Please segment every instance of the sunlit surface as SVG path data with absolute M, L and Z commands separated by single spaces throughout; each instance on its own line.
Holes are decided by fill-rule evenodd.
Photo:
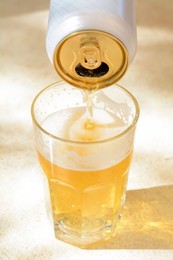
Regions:
M 97 246 L 97 248 L 114 249 L 112 248 L 122 249 L 120 248 L 133 249 L 137 248 L 146 249 L 172 249 L 173 245 L 173 208 L 170 203 L 173 199 L 173 186 L 161 186 L 163 187 L 158 187 L 138 190 L 128 191 L 127 196 L 126 206 L 125 206 L 120 225 L 116 235 L 113 240 L 104 245 Z M 168 204 L 170 205 L 168 208 Z
M 1 108 L 0 119 L 0 238 L 0 259 L 63 259 L 88 259 L 133 259 L 137 260 L 156 259 L 172 259 L 171 250 L 160 251 L 160 249 L 173 249 L 173 185 L 173 139 L 172 135 L 173 123 L 173 64 L 173 0 L 137 0 L 138 45 L 137 54 L 133 63 L 120 83 L 132 92 L 139 101 L 141 112 L 140 119 L 138 123 L 133 162 L 129 177 L 127 200 L 118 232 L 114 239 L 98 247 L 105 250 L 79 250 L 65 245 L 55 239 L 45 212 L 42 185 L 42 180 L 33 146 L 30 113 L 30 107 L 33 97 L 44 87 L 58 79 L 48 59 L 45 48 L 45 39 L 48 15 L 49 0 L 25 1 L 15 0 L 11 1 L 0 1 L 0 49 L 0 104 Z M 143 249 L 157 249 L 159 250 L 147 250 Z M 132 249 L 137 249 L 134 254 Z

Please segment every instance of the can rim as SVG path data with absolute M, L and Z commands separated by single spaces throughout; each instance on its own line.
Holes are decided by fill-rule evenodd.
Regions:
M 70 75 L 67 70 L 68 69 L 64 67 L 61 62 L 61 57 L 60 53 L 65 43 L 70 40 L 77 36 L 81 36 L 85 34 L 90 34 L 90 33 L 94 35 L 97 34 L 101 35 L 102 37 L 106 37 L 112 40 L 115 44 L 115 46 L 118 46 L 121 51 L 122 55 L 122 60 L 121 65 L 115 73 L 106 78 L 104 75 L 103 80 L 99 80 L 96 84 L 100 85 L 99 86 L 99 89 L 104 88 L 116 83 L 117 82 L 123 77 L 127 70 L 129 65 L 129 55 L 128 51 L 126 47 L 121 40 L 110 33 L 105 32 L 105 31 L 95 29 L 91 29 L 89 30 L 81 30 L 72 33 L 63 38 L 54 49 L 53 60 L 53 64 L 56 71 L 61 78 L 70 84 L 71 84 L 79 88 L 87 88 L 92 85 L 92 82 L 90 81 L 88 77 L 88 83 L 85 77 L 83 81 L 81 76 L 74 75 Z M 93 80 L 96 78 L 92 78 Z

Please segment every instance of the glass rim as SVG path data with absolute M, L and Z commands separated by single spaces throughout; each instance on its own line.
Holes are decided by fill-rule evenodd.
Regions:
M 124 92 L 130 97 L 133 102 L 135 106 L 136 111 L 135 116 L 131 125 L 126 128 L 125 130 L 118 134 L 112 137 L 106 139 L 95 141 L 90 142 L 74 141 L 58 137 L 50 133 L 44 129 L 36 119 L 34 110 L 37 99 L 41 96 L 41 94 L 50 88 L 54 87 L 59 84 L 63 82 L 72 87 L 74 87 L 75 86 L 71 85 L 68 83 L 61 80 L 62 81 L 58 81 L 49 85 L 40 91 L 38 93 L 35 97 L 32 102 L 31 109 L 31 116 L 34 123 L 43 133 L 47 135 L 53 139 L 63 142 L 69 143 L 71 144 L 86 145 L 90 145 L 95 144 L 104 143 L 112 141 L 116 139 L 118 139 L 126 134 L 135 127 L 137 123 L 139 118 L 140 110 L 139 105 L 136 99 L 131 92 L 126 89 L 118 84 L 114 84 L 107 87 L 106 88 L 112 87 L 115 86 L 117 87 Z M 102 89 L 97 90 L 95 91 L 103 90 L 103 87 Z M 79 90 L 81 90 L 82 91 L 80 87 Z

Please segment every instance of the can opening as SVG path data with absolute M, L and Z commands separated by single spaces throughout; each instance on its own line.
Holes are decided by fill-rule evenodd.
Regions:
M 121 41 L 112 35 L 111 34 L 96 30 L 85 30 L 70 34 L 59 43 L 56 47 L 54 54 L 54 64 L 55 68 L 58 73 L 64 80 L 77 87 L 84 88 L 94 88 L 96 82 L 99 89 L 111 85 L 119 80 L 124 74 L 128 67 L 128 53 L 126 48 Z
M 106 63 L 102 62 L 100 66 L 98 68 L 94 69 L 88 69 L 83 67 L 80 63 L 76 66 L 75 70 L 78 75 L 84 77 L 101 77 L 108 73 L 109 69 L 109 67 Z

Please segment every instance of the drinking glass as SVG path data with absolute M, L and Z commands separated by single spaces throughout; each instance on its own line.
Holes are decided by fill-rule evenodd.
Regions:
M 91 93 L 75 87 L 74 87 L 62 81 L 49 86 L 41 91 L 35 98 L 32 104 L 32 115 L 35 140 L 35 144 L 40 164 L 46 177 L 49 189 L 55 237 L 61 240 L 79 247 L 87 247 L 92 244 L 110 239 L 115 234 L 116 228 L 125 200 L 128 175 L 133 151 L 135 127 L 137 123 L 139 115 L 139 107 L 135 97 L 122 87 L 115 85 Z

